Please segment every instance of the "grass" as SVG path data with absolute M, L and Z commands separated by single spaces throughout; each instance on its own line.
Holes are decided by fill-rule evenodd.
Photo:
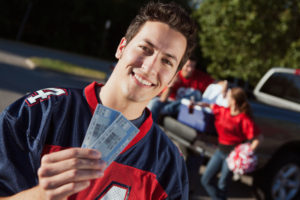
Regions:
M 80 66 L 76 65 L 63 61 L 54 59 L 38 57 L 33 57 L 29 59 L 34 63 L 35 68 L 47 69 L 48 70 L 65 73 L 68 74 L 80 76 L 90 78 L 96 79 L 105 80 L 106 76 L 106 73 L 92 69 L 90 69 Z

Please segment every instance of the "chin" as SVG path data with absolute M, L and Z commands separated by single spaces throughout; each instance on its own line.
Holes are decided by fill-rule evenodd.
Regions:
M 121 93 L 122 91 L 122 96 L 129 101 L 136 102 L 142 102 L 144 98 L 143 96 L 145 96 L 140 94 L 135 90 L 137 89 L 133 88 L 129 88 L 124 85 L 120 86 L 122 87 Z

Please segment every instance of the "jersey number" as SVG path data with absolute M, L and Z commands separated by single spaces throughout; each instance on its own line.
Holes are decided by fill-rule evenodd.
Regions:
M 95 199 L 99 200 L 127 200 L 129 197 L 130 187 L 126 186 L 125 185 L 114 182 L 108 186 L 106 190 L 101 194 L 98 196 L 101 196 Z
M 47 99 L 51 96 L 56 95 L 54 96 L 58 96 L 62 95 L 67 94 L 65 90 L 64 89 L 56 88 L 48 88 L 40 90 L 37 91 L 31 96 L 26 99 L 27 104 L 30 105 L 30 106 Z

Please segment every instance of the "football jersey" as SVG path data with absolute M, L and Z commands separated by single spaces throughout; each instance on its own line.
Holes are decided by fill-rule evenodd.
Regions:
M 0 196 L 8 196 L 32 187 L 38 184 L 37 170 L 40 166 L 40 158 L 45 154 L 72 147 L 80 147 L 82 143 L 93 113 L 98 103 L 96 88 L 102 85 L 94 82 L 83 89 L 48 88 L 37 91 L 18 100 L 4 110 L 0 117 Z M 139 128 L 139 132 L 135 137 L 119 155 L 113 163 L 106 169 L 103 177 L 93 180 L 88 188 L 69 197 L 69 199 L 91 200 L 106 199 L 121 200 L 128 199 L 138 200 L 157 199 L 188 199 L 188 178 L 184 160 L 176 146 L 171 141 L 152 120 L 150 111 L 146 110 L 146 119 Z
M 218 140 L 220 144 L 227 145 L 236 145 L 241 143 L 247 140 L 253 139 L 255 137 L 259 134 L 259 131 L 253 120 L 248 116 L 244 113 L 241 113 L 235 116 L 231 116 L 230 112 L 230 108 L 227 108 L 214 104 L 212 109 L 215 117 L 215 125 L 218 135 Z

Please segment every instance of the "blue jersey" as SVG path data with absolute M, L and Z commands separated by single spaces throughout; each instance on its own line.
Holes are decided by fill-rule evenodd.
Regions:
M 96 88 L 102 86 L 94 82 L 83 89 L 49 88 L 37 91 L 20 99 L 4 110 L 0 117 L 0 196 L 8 196 L 37 185 L 38 181 L 37 173 L 42 155 L 67 148 L 74 147 L 80 147 L 82 143 L 93 113 L 98 103 Z M 86 189 L 68 198 L 71 199 L 85 199 L 90 200 L 111 198 L 115 200 L 124 199 L 144 200 L 149 199 L 188 199 L 188 179 L 184 161 L 177 148 L 152 120 L 150 111 L 146 110 L 146 119 L 139 128 L 139 133 L 120 154 L 114 162 L 106 169 L 103 177 L 93 180 L 91 185 Z

